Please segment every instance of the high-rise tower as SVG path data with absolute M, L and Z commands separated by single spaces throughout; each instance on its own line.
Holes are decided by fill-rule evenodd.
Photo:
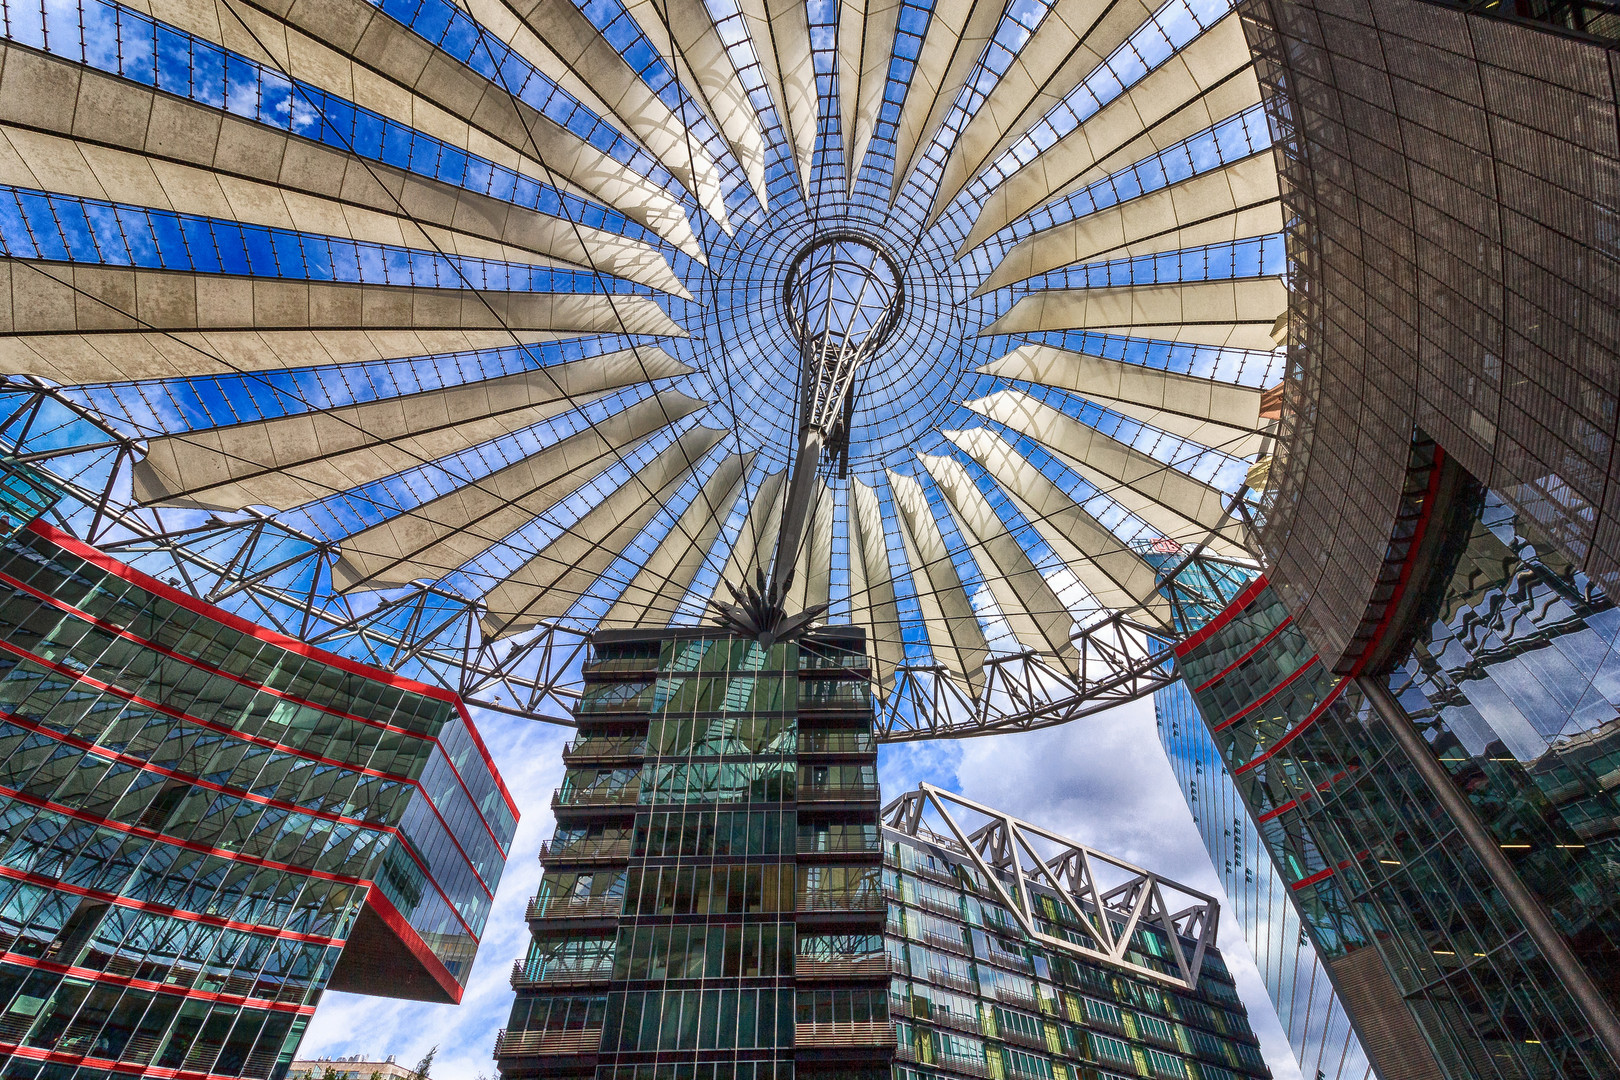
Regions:
M 835 627 L 774 645 L 715 629 L 601 632 L 593 639 L 575 741 L 565 750 L 566 777 L 554 800 L 558 831 L 541 853 L 547 871 L 528 913 L 534 942 L 512 975 L 518 998 L 495 1050 L 503 1077 L 596 1075 L 618 1079 L 777 1080 L 821 1074 L 883 1080 L 893 1050 L 881 940 L 884 916 L 872 715 L 861 631 Z

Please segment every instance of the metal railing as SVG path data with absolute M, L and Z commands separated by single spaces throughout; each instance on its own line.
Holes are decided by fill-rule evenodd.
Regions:
M 826 960 L 800 956 L 796 960 L 796 977 L 803 979 L 823 980 L 842 979 L 861 979 L 887 976 L 889 969 L 885 956 L 877 956 L 859 959 Z
M 810 911 L 870 911 L 885 910 L 887 905 L 884 897 L 876 893 L 859 893 L 815 892 L 799 894 L 796 899 L 796 910 L 801 912 Z
M 614 788 L 575 789 L 566 793 L 560 788 L 555 790 L 552 800 L 553 809 L 567 806 L 612 805 L 634 804 L 639 801 L 641 787 L 637 784 Z
M 867 801 L 874 802 L 880 798 L 880 788 L 876 785 L 842 785 L 814 786 L 801 784 L 798 789 L 798 801 L 803 802 L 823 802 L 836 801 L 859 802 Z
M 566 743 L 563 749 L 563 760 L 567 763 L 583 760 L 594 760 L 614 758 L 645 757 L 647 748 L 645 739 L 597 739 L 588 738 Z
M 601 1027 L 575 1030 L 534 1031 L 509 1032 L 502 1028 L 497 1034 L 494 1049 L 494 1057 L 525 1055 L 564 1055 L 594 1053 L 599 1049 L 602 1032 Z
M 562 968 L 554 966 L 537 968 L 519 960 L 514 962 L 509 981 L 514 990 L 539 984 L 562 985 L 598 983 L 610 980 L 612 975 L 612 965 L 601 965 L 585 970 Z
M 623 911 L 623 897 L 594 897 L 582 898 L 567 896 L 557 896 L 541 897 L 537 896 L 530 899 L 525 914 L 525 919 L 550 918 L 600 918 L 615 917 Z
M 560 861 L 608 860 L 627 859 L 632 849 L 630 839 L 617 840 L 606 840 L 584 841 L 568 844 L 556 844 L 550 841 L 542 842 L 539 857 L 542 861 L 554 859 Z
M 876 837 L 869 839 L 862 837 L 840 837 L 835 839 L 829 834 L 817 834 L 826 836 L 825 841 L 812 838 L 808 840 L 802 836 L 797 839 L 796 853 L 803 854 L 840 853 L 864 853 L 877 854 L 883 850 Z
M 795 1024 L 795 1045 L 805 1047 L 838 1047 L 895 1046 L 897 1041 L 893 1025 L 888 1020 L 861 1022 L 801 1023 Z

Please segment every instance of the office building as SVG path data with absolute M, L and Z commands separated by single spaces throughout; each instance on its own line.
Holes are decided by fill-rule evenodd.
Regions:
M 1384 674 L 1337 674 L 1323 661 L 1270 584 L 1261 578 L 1177 651 L 1182 674 L 1269 853 L 1279 866 L 1373 1063 L 1382 1075 L 1448 1077 L 1605 1076 L 1615 1071 L 1603 1030 L 1614 1001 L 1615 879 L 1608 852 L 1616 827 L 1606 750 L 1620 700 L 1607 669 L 1616 633 L 1613 603 L 1539 528 L 1458 469 L 1426 485 L 1431 512 L 1418 517 L 1411 548 L 1426 555 L 1401 582 L 1410 592 L 1391 599 L 1402 614 L 1383 630 L 1402 639 Z
M 516 809 L 464 708 L 453 695 L 321 651 L 210 607 L 37 521 L 0 544 L 0 1020 L 0 1054 L 7 1077 L 280 1076 L 286 1069 L 325 989 L 449 1003 L 461 998 L 516 825 Z
M 875 756 L 864 644 L 859 630 L 831 628 L 773 645 L 713 629 L 599 632 L 592 641 L 576 739 L 565 751 L 566 776 L 553 801 L 558 830 L 541 852 L 546 874 L 527 912 L 534 941 L 512 972 L 517 1001 L 494 1050 L 503 1077 L 608 1075 L 622 1080 L 778 1080 L 818 1076 L 883 1080 L 893 1052 L 881 935 L 884 917 Z
M 1051 832 L 926 785 L 884 807 L 884 882 L 890 905 L 885 940 L 893 977 L 889 991 L 898 1039 L 894 1080 L 995 1077 L 999 1080 L 1122 1080 L 1134 1076 L 1172 1080 L 1224 1080 L 1270 1076 L 1214 938 L 1220 910 L 1214 899 Z

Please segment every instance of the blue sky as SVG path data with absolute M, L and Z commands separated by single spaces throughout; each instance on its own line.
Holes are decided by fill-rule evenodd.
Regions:
M 879 769 L 886 800 L 927 779 L 1225 899 L 1156 736 L 1151 701 L 1139 701 L 1057 729 L 960 741 L 884 746 Z M 507 980 L 513 961 L 523 954 L 528 937 L 522 909 L 539 881 L 538 847 L 554 828 L 548 801 L 562 778 L 561 751 L 570 729 L 485 713 L 478 725 L 523 814 L 465 998 L 460 1006 L 440 1006 L 339 993 L 327 994 L 304 1041 L 299 1057 L 392 1054 L 413 1065 L 430 1046 L 438 1045 L 434 1080 L 467 1080 L 497 1076 L 491 1054 L 496 1031 L 504 1025 L 513 996 Z M 1277 1080 L 1298 1080 L 1300 1073 L 1237 926 L 1224 914 L 1218 940 L 1248 1005 L 1267 1060 Z

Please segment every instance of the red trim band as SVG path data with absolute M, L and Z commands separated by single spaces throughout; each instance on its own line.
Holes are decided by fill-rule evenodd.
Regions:
M 246 996 L 188 989 L 160 982 L 113 974 L 95 969 L 60 964 L 7 951 L 0 954 L 1 963 L 42 970 L 100 983 L 106 983 L 179 997 L 219 1002 L 270 1011 L 311 1015 L 317 1010 L 314 1005 L 296 1005 Z
M 1368 851 L 1362 851 L 1353 858 L 1341 861 L 1337 866 L 1324 869 L 1294 883 L 1290 886 L 1290 890 L 1299 890 L 1319 882 L 1339 872 L 1349 868 L 1353 863 L 1367 857 Z
M 153 1077 L 162 1080 L 242 1080 L 237 1074 L 216 1074 L 173 1068 L 161 1068 L 121 1062 L 85 1055 L 68 1054 L 52 1050 L 9 1043 L 0 1043 L 0 1053 L 35 1061 L 45 1061 L 70 1065 L 83 1065 L 131 1077 Z
M 461 699 L 452 691 L 436 687 L 335 654 L 259 625 L 193 597 L 105 554 L 65 532 L 36 519 L 27 529 L 105 571 L 182 607 L 247 635 L 305 657 L 410 692 L 452 704 L 460 714 L 480 754 L 514 816 L 518 816 L 517 807 Z
M 1269 701 L 1294 682 L 1313 664 L 1319 663 L 1319 658 L 1313 654 L 1306 662 L 1256 700 L 1213 728 L 1217 732 L 1228 728 Z
M 400 939 L 405 946 L 456 1004 L 460 1004 L 463 989 L 436 955 L 417 932 L 377 886 L 373 885 L 369 891 L 366 900 L 382 920 Z M 474 942 L 479 939 L 473 935 Z
M 1308 791 L 1297 797 L 1255 818 L 1257 824 L 1265 823 L 1296 807 L 1322 792 L 1357 770 L 1360 766 L 1353 766 L 1316 785 L 1312 791 Z
M 1301 722 L 1282 736 L 1272 747 L 1235 770 L 1233 775 L 1242 775 L 1267 760 L 1311 725 L 1336 701 L 1350 681 L 1351 676 L 1344 676 L 1334 687 L 1319 705 Z
M 372 880 L 296 866 L 177 838 L 146 827 L 136 826 L 91 814 L 11 789 L 0 787 L 0 797 L 6 797 L 81 821 L 102 826 L 121 832 L 220 857 L 227 860 L 346 884 L 369 886 L 375 884 Z M 432 874 L 419 860 L 409 844 L 403 848 L 424 871 L 424 875 L 451 913 L 473 939 L 478 940 L 480 936 L 471 930 Z
M 10 867 L 0 866 L 0 877 L 19 881 L 144 912 L 164 915 L 185 921 L 283 939 L 325 945 L 343 945 L 347 939 L 307 934 L 269 926 L 245 923 L 174 907 L 74 885 L 36 873 L 21 871 Z
M 1260 595 L 1261 591 L 1266 587 L 1266 576 L 1260 575 L 1255 578 L 1230 604 L 1196 632 L 1175 646 L 1175 655 L 1179 658 L 1205 641 L 1224 626 L 1238 616 L 1244 608 Z
M 369 776 L 393 780 L 416 788 L 466 863 L 474 879 L 492 900 L 494 891 L 483 880 L 439 810 L 418 781 L 320 756 L 292 748 L 261 736 L 250 736 L 227 725 L 204 720 L 145 698 L 121 687 L 101 681 L 67 666 L 44 659 L 5 641 L 0 641 L 0 651 L 9 652 L 88 685 L 174 718 L 220 732 L 243 741 L 276 749 L 290 755 Z M 429 878 L 433 879 L 431 868 L 416 860 Z M 379 831 L 389 831 L 387 826 L 374 826 Z M 295 812 L 321 815 L 298 808 Z
M 1229 674 L 1271 642 L 1286 628 L 1292 623 L 1292 617 L 1290 613 L 1273 630 L 1248 650 L 1220 671 L 1198 686 L 1193 688 L 1194 692 L 1200 692 Z

